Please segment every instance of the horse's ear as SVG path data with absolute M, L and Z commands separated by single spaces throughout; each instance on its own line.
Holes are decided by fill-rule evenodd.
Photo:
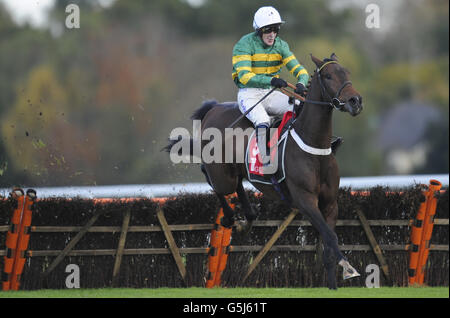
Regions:
M 338 59 L 335 53 L 333 52 L 330 57 L 330 59 L 337 62 L 338 60 Z
M 325 63 L 323 61 L 319 59 L 312 55 L 312 53 L 310 53 L 311 58 L 313 62 L 314 62 L 318 69 L 319 68 Z

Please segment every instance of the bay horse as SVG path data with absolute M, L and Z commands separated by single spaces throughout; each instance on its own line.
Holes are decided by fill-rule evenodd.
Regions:
M 327 274 L 327 281 L 329 289 L 337 289 L 336 278 L 336 264 L 342 265 L 344 279 L 359 276 L 358 272 L 351 266 L 339 249 L 335 229 L 338 213 L 337 197 L 340 179 L 337 162 L 331 150 L 333 109 L 338 109 L 355 117 L 362 111 L 362 99 L 349 80 L 349 72 L 338 63 L 335 53 L 329 58 L 321 60 L 311 54 L 311 58 L 317 68 L 311 78 L 303 107 L 292 126 L 295 133 L 308 147 L 328 151 L 324 154 L 312 154 L 300 148 L 293 135 L 289 134 L 285 150 L 285 179 L 281 184 L 291 207 L 296 208 L 307 218 L 322 237 L 324 246 L 324 264 Z M 245 163 L 202 163 L 202 171 L 219 199 L 224 213 L 221 224 L 229 229 L 234 223 L 234 212 L 228 204 L 225 196 L 236 192 L 249 225 L 257 216 L 250 203 L 242 183 L 247 177 Z M 205 103 L 193 113 L 192 119 L 201 120 L 201 131 L 212 127 L 219 129 L 223 134 L 228 125 L 242 115 L 235 103 L 219 103 L 211 101 Z M 273 186 L 256 182 L 252 184 L 267 197 L 277 200 L 281 199 L 280 192 L 275 190 Z M 244 117 L 235 127 L 245 129 L 252 127 L 252 123 Z M 170 151 L 174 141 L 165 148 Z M 244 144 L 246 148 L 249 138 L 245 138 Z M 202 140 L 202 148 L 206 144 Z

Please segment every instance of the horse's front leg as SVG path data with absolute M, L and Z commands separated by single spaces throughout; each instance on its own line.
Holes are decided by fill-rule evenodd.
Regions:
M 329 289 L 337 289 L 336 276 L 336 256 L 331 246 L 324 244 L 323 259 L 324 266 L 326 270 L 327 274 L 327 280 Z M 327 224 L 334 233 L 337 220 L 338 212 L 338 206 L 336 201 L 321 209 L 322 214 L 324 217 Z
M 336 255 L 333 251 L 333 247 L 331 246 L 324 245 L 324 265 L 327 271 L 327 277 L 328 285 L 330 289 L 337 289 L 336 282 Z M 329 228 L 335 233 L 336 226 L 338 214 L 338 205 L 336 200 L 335 200 L 322 209 L 322 213 Z M 350 264 L 345 258 L 339 260 L 339 265 L 343 267 L 343 280 L 355 277 L 360 276 L 360 275 Z
M 311 223 L 315 229 L 319 231 L 324 243 L 324 251 L 327 255 L 329 261 L 333 261 L 337 260 L 338 264 L 342 266 L 344 271 L 344 279 L 352 277 L 359 276 L 358 272 L 352 267 L 343 255 L 338 246 L 337 237 L 335 233 L 327 223 L 318 207 L 318 201 L 317 196 L 311 193 L 297 189 L 296 195 L 293 198 L 294 206 L 298 207 Z M 334 286 L 328 286 L 331 288 L 337 288 Z

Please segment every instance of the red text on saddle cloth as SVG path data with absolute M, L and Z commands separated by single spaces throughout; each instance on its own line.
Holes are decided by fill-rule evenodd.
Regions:
M 263 165 L 260 157 L 259 152 L 256 141 L 256 133 L 250 141 L 248 162 L 249 168 L 248 166 L 249 173 L 259 175 L 264 175 L 263 170 Z M 287 111 L 283 116 L 282 121 L 278 127 L 277 132 L 271 136 L 270 143 L 269 143 L 271 151 L 270 150 L 271 161 L 278 159 L 275 157 L 277 153 L 277 148 L 276 146 L 278 142 L 279 137 L 283 128 L 287 122 L 291 119 L 293 115 L 293 111 Z

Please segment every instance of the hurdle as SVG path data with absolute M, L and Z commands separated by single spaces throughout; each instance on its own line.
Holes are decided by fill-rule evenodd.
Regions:
M 409 285 L 424 285 L 424 275 L 430 248 L 430 242 L 432 234 L 437 203 L 436 195 L 442 187 L 442 185 L 439 181 L 432 179 L 428 187 L 428 190 L 423 193 L 424 197 L 424 201 L 421 204 L 411 228 L 411 243 L 409 253 L 409 261 L 408 278 Z
M 24 266 L 26 260 L 25 255 L 25 251 L 27 250 L 30 236 L 30 230 L 32 215 L 31 208 L 36 199 L 36 192 L 31 189 L 27 190 L 26 196 L 21 188 L 15 188 L 10 194 L 12 198 L 16 199 L 17 204 L 12 214 L 11 221 L 6 239 L 6 254 L 4 257 L 4 268 L 2 284 L 2 291 L 15 290 L 19 290 L 20 284 L 20 279 Z
M 221 219 L 223 216 L 223 208 L 220 208 L 212 232 L 211 231 L 210 246 L 208 252 L 208 272 L 206 280 L 205 288 L 212 288 L 221 284 L 221 276 L 226 267 L 228 256 L 231 249 L 230 245 L 232 228 L 224 228 L 220 223 Z M 228 203 L 233 210 L 235 208 L 235 204 L 230 201 L 237 196 L 233 194 L 226 197 Z

